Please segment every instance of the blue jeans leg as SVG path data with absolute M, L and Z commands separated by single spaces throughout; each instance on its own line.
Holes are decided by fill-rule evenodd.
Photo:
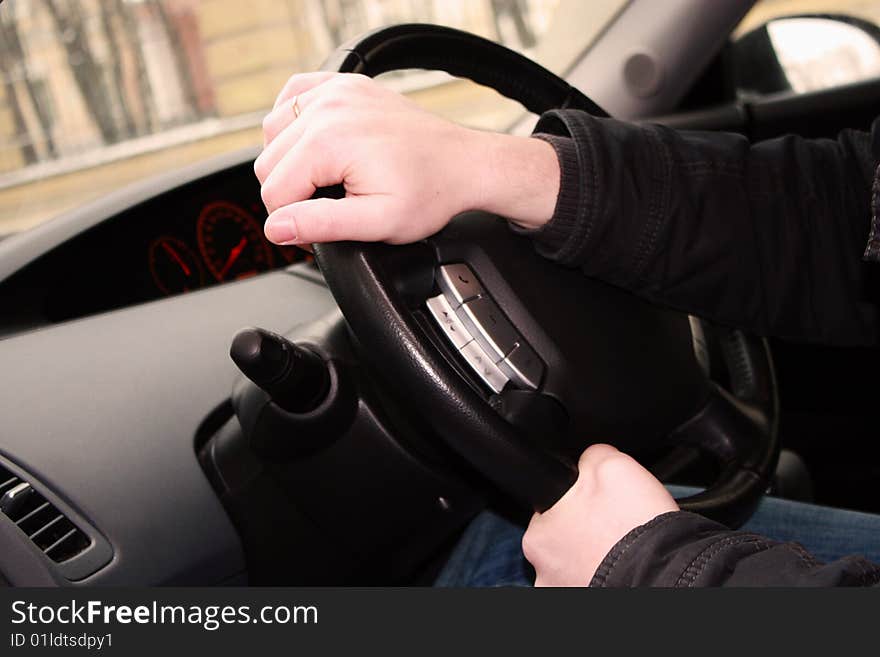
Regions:
M 533 570 L 524 557 L 521 548 L 521 539 L 525 530 L 491 511 L 483 511 L 470 522 L 435 582 L 435 586 L 446 587 L 476 587 L 531 586 L 534 580 Z
M 880 515 L 837 509 L 770 497 L 764 497 L 753 516 L 742 529 L 785 542 L 794 541 L 801 544 L 821 561 L 829 562 L 850 554 L 861 555 L 876 563 L 880 563 Z M 481 587 L 494 586 L 530 586 L 535 576 L 521 552 L 521 541 L 524 529 L 489 511 L 484 511 L 473 520 L 462 536 L 436 581 L 437 586 Z M 678 498 L 695 493 L 696 489 L 669 485 L 670 492 Z

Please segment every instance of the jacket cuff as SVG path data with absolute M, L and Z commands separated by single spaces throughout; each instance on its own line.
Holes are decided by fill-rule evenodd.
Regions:
M 679 511 L 663 514 L 633 530 L 615 545 L 599 566 L 589 586 L 596 587 L 626 587 L 649 586 L 672 587 L 725 586 L 871 586 L 880 583 L 880 566 L 871 563 L 861 557 L 849 556 L 829 564 L 821 563 L 796 543 L 781 543 L 752 533 L 732 531 L 720 524 L 692 513 Z
M 584 112 L 571 110 L 552 110 L 542 115 L 535 129 L 535 136 L 549 141 L 557 151 L 561 174 L 559 197 L 553 218 L 545 227 L 530 235 L 540 253 L 565 266 L 580 266 L 589 275 L 597 276 L 615 285 L 628 286 L 641 279 L 643 269 L 663 240 L 659 238 L 670 209 L 670 179 L 673 169 L 672 155 L 660 131 L 654 128 L 594 117 Z
M 560 185 L 553 215 L 550 221 L 538 229 L 524 229 L 511 223 L 511 228 L 518 233 L 532 238 L 540 252 L 547 257 L 557 260 L 577 227 L 581 211 L 581 173 L 576 149 L 573 138 L 546 133 L 536 133 L 531 136 L 548 143 L 555 149 L 560 168 Z
M 513 226 L 514 231 L 532 238 L 539 253 L 563 265 L 574 266 L 579 264 L 581 247 L 591 232 L 593 209 L 596 205 L 596 181 L 594 157 L 590 157 L 582 143 L 585 137 L 580 130 L 576 139 L 563 113 L 551 111 L 541 117 L 532 136 L 551 144 L 556 152 L 560 168 L 560 185 L 553 216 L 549 222 L 538 230 L 528 230 Z
M 733 548 L 735 543 L 761 542 L 759 549 L 765 549 L 771 541 L 753 534 L 733 532 L 721 524 L 689 512 L 675 511 L 662 514 L 647 523 L 632 530 L 615 545 L 602 561 L 590 583 L 590 587 L 630 587 L 649 586 L 670 587 L 693 586 L 703 573 L 707 564 L 703 562 L 705 555 L 718 553 L 708 548 L 713 546 Z

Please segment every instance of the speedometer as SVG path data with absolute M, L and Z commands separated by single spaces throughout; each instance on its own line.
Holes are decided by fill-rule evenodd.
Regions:
M 273 267 L 274 261 L 272 251 L 256 219 L 240 206 L 226 201 L 217 201 L 204 206 L 199 216 L 197 226 L 197 236 L 199 248 L 208 269 L 218 281 L 235 280 L 249 277 Z
M 151 243 L 148 252 L 149 266 L 154 281 L 159 290 L 166 295 L 171 295 L 198 289 L 204 285 L 204 272 L 196 256 L 184 242 L 172 236 L 161 236 Z

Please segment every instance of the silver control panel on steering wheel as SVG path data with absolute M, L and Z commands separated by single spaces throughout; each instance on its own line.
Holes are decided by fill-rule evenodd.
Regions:
M 439 267 L 436 278 L 442 293 L 427 300 L 427 308 L 442 331 L 472 369 L 489 388 L 498 393 L 509 384 L 522 389 L 537 389 L 544 372 L 544 364 L 488 294 L 466 264 L 450 264 Z

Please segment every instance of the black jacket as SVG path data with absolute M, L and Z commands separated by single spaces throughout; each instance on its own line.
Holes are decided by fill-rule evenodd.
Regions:
M 874 216 L 872 202 L 876 166 L 880 158 L 880 118 L 869 133 L 846 131 L 836 140 L 807 140 L 792 135 L 751 145 L 743 135 L 677 131 L 660 126 L 634 124 L 595 118 L 580 111 L 560 110 L 543 114 L 534 135 L 552 143 L 561 162 L 561 185 L 554 218 L 532 236 L 541 254 L 631 291 L 650 301 L 762 335 L 841 345 L 875 345 L 880 337 L 879 266 L 870 260 L 880 260 L 880 224 Z M 855 556 L 827 565 L 820 564 L 796 544 L 780 544 L 753 534 L 735 532 L 692 513 L 668 513 L 630 532 L 607 554 L 591 585 L 863 585 L 880 583 L 880 567 Z

